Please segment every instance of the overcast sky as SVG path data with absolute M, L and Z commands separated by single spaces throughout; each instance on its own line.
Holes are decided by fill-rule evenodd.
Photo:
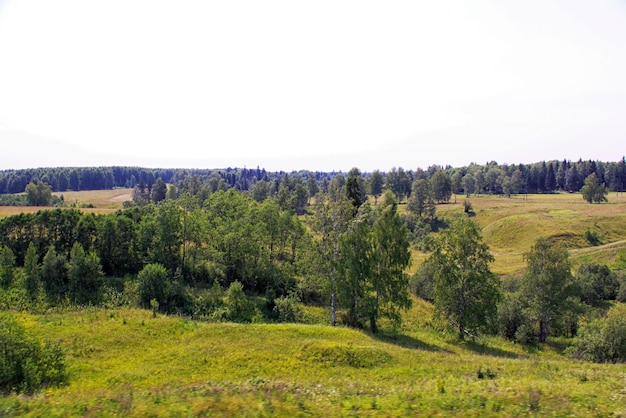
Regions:
M 0 169 L 51 166 L 136 165 L 147 167 L 263 167 L 270 170 L 347 170 L 355 166 L 363 170 L 426 167 L 433 164 L 460 166 L 474 162 L 525 163 L 554 159 L 596 159 L 615 162 L 626 153 L 626 0 L 495 1 L 340 1 L 262 1 L 0 0 Z

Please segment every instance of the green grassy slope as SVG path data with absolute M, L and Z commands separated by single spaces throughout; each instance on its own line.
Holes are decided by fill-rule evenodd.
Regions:
M 317 325 L 266 324 L 250 325 L 197 323 L 176 317 L 152 317 L 148 311 L 90 309 L 76 312 L 38 316 L 19 315 L 28 328 L 50 339 L 61 340 L 68 353 L 70 383 L 65 387 L 49 389 L 33 396 L 11 395 L 0 398 L 1 415 L 41 416 L 386 416 L 442 415 L 471 416 L 568 415 L 584 416 L 626 414 L 626 365 L 600 365 L 571 361 L 560 355 L 558 343 L 530 351 L 496 338 L 480 343 L 460 343 L 442 336 L 429 325 L 432 307 L 417 300 L 414 308 L 407 314 L 405 328 L 401 336 L 374 337 L 362 331 Z
M 457 196 L 457 204 L 441 205 L 437 207 L 438 215 L 444 217 L 463 212 L 463 200 L 470 200 L 475 212 L 474 220 L 482 227 L 484 240 L 489 246 L 496 259 L 492 269 L 499 274 L 513 273 L 524 269 L 523 253 L 528 251 L 538 237 L 546 237 L 565 246 L 569 249 L 575 265 L 585 261 L 601 262 L 615 268 L 619 263 L 621 255 L 626 256 L 626 197 L 610 194 L 608 203 L 590 205 L 579 194 L 554 194 L 505 197 L 483 196 L 466 199 Z M 586 230 L 596 234 L 600 241 L 599 245 L 594 246 L 585 237 Z

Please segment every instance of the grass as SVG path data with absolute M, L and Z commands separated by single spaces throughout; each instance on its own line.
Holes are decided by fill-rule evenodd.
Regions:
M 104 214 L 113 212 L 123 207 L 123 202 L 131 199 L 132 189 L 115 189 L 111 190 L 83 191 L 76 192 L 72 191 L 53 193 L 58 196 L 63 195 L 66 206 L 70 207 L 73 206 L 78 207 L 82 212 L 89 213 Z M 15 215 L 22 213 L 33 213 L 43 209 L 52 209 L 52 207 L 20 206 L 0 206 L 0 218 Z M 86 208 L 82 208 L 83 205 L 91 205 L 94 207 Z
M 512 274 L 525 268 L 524 255 L 539 236 L 546 237 L 568 248 L 574 265 L 587 261 L 602 262 L 614 268 L 619 261 L 620 254 L 626 247 L 626 197 L 622 196 L 610 195 L 608 203 L 590 205 L 578 194 L 559 193 L 554 194 L 505 197 L 495 196 L 473 196 L 468 199 L 457 198 L 457 204 L 438 205 L 437 210 L 440 218 L 462 213 L 463 209 L 463 200 L 469 200 L 472 204 L 475 214 L 473 218 L 482 228 L 484 240 L 489 246 L 496 259 L 492 267 L 493 271 L 499 274 Z M 598 235 L 601 245 L 595 246 L 585 238 L 586 230 Z
M 31 330 L 49 339 L 61 340 L 68 353 L 70 382 L 66 387 L 48 389 L 33 396 L 11 394 L 0 398 L 0 411 L 7 416 L 317 416 L 411 416 L 420 415 L 485 416 L 554 415 L 599 416 L 626 414 L 626 365 L 599 365 L 572 361 L 562 356 L 557 343 L 530 350 L 494 337 L 476 342 L 459 342 L 440 333 L 429 325 L 429 305 L 419 301 L 407 315 L 404 332 L 374 336 L 362 331 L 324 325 L 199 323 L 176 317 L 159 316 L 154 320 L 149 311 L 129 309 L 107 310 L 94 308 L 36 316 L 18 314 Z

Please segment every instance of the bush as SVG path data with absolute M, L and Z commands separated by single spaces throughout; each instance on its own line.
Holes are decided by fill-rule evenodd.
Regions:
M 618 281 L 617 275 L 612 272 L 606 265 L 596 264 L 583 264 L 578 270 L 575 277 L 575 281 L 580 293 L 581 300 L 587 304 L 593 306 L 597 306 L 605 300 L 614 300 L 618 293 L 620 285 Z
M 411 278 L 409 284 L 409 288 L 412 293 L 416 296 L 421 298 L 432 303 L 433 299 L 433 278 L 432 267 L 428 263 L 424 263 L 416 272 Z
M 227 290 L 225 296 L 225 306 L 228 310 L 228 319 L 235 321 L 240 321 L 249 322 L 253 314 L 252 305 L 244 292 L 242 284 L 238 281 L 233 281 Z
M 0 368 L 0 390 L 5 392 L 16 391 L 31 393 L 45 386 L 57 385 L 66 381 L 66 373 L 65 356 L 60 345 L 41 341 L 27 334 L 23 327 L 13 318 L 6 314 L 0 314 Z
M 591 322 L 582 327 L 574 343 L 568 350 L 569 354 L 576 358 L 597 362 L 626 362 L 626 304 L 618 304 L 609 310 L 605 318 L 598 319 Z
M 146 265 L 138 274 L 138 291 L 141 304 L 146 307 L 150 306 L 150 301 L 155 298 L 161 307 L 165 307 L 171 292 L 171 282 L 169 279 L 167 271 L 161 264 L 156 263 Z
M 300 322 L 303 315 L 302 310 L 299 305 L 299 302 L 297 298 L 294 294 L 289 294 L 291 295 L 279 297 L 274 300 L 275 305 L 273 310 L 277 315 L 279 321 L 284 322 Z

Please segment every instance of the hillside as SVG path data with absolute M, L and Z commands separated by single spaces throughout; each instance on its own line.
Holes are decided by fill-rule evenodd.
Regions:
M 70 381 L 66 387 L 49 389 L 35 396 L 11 395 L 0 398 L 0 408 L 5 416 L 204 416 L 412 416 L 416 415 L 489 416 L 551 415 L 601 416 L 625 414 L 626 365 L 599 365 L 573 361 L 561 356 L 558 342 L 531 350 L 496 338 L 477 343 L 461 343 L 443 336 L 428 326 L 430 313 L 428 305 L 418 302 L 405 318 L 404 335 L 395 338 L 391 335 L 374 337 L 362 331 L 318 325 L 199 323 L 176 317 L 159 316 L 154 320 L 148 311 L 123 309 L 109 310 L 95 308 L 40 316 L 20 315 L 21 321 L 30 329 L 50 339 L 61 340 L 68 353 Z
M 526 266 L 522 256 L 538 237 L 546 237 L 567 247 L 575 265 L 584 262 L 605 263 L 613 268 L 626 262 L 626 197 L 622 194 L 611 193 L 607 204 L 589 204 L 582 199 L 580 194 L 558 193 L 556 194 L 519 195 L 509 198 L 484 195 L 466 199 L 462 196 L 457 196 L 457 204 L 438 205 L 437 210 L 438 215 L 444 217 L 463 211 L 463 201 L 468 200 L 472 204 L 475 214 L 473 218 L 482 227 L 483 237 L 496 259 L 492 267 L 493 271 L 499 274 L 508 274 L 518 272 Z M 597 238 L 597 242 L 590 242 L 586 236 L 587 230 Z

